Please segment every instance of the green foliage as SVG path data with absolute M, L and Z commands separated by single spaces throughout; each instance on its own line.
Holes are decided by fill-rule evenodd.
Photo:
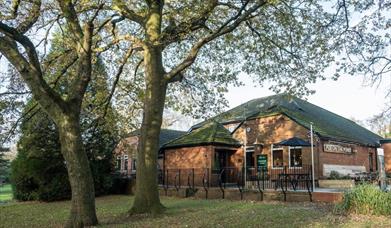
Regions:
M 18 144 L 18 154 L 16 158 L 12 163 L 12 171 L 11 178 L 13 186 L 14 198 L 20 200 L 37 200 L 50 201 L 70 198 L 71 194 L 70 184 L 68 178 L 66 163 L 61 153 L 61 148 L 58 130 L 55 124 L 43 110 L 39 110 L 33 114 L 26 115 L 22 120 L 21 129 L 21 135 Z M 97 57 L 93 66 L 93 80 L 88 87 L 83 102 L 81 114 L 81 128 L 83 141 L 88 158 L 90 162 L 90 166 L 94 180 L 95 191 L 96 195 L 107 194 L 111 188 L 112 182 L 111 175 L 113 167 L 112 160 L 112 152 L 117 140 L 117 133 L 115 123 L 115 114 L 111 107 L 110 103 L 106 105 L 106 97 L 108 93 L 107 84 L 107 76 L 104 66 Z M 67 69 L 67 77 L 62 77 L 58 79 L 56 90 L 63 96 L 67 96 L 70 80 L 75 74 L 74 65 Z M 57 55 L 66 49 L 66 38 L 63 39 L 59 34 L 55 34 L 49 56 Z M 57 80 L 58 69 L 53 68 L 45 76 L 49 80 Z M 62 62 L 56 67 L 61 68 L 72 62 L 72 56 L 65 56 Z M 24 114 L 37 102 L 30 100 L 25 106 Z
M 18 144 L 18 154 L 16 158 L 12 163 L 12 169 L 11 177 L 15 199 L 22 200 L 37 200 L 50 201 L 64 199 L 70 197 L 70 186 L 67 173 L 66 164 L 60 151 L 60 143 L 57 129 L 55 125 L 44 112 L 39 112 L 22 124 L 22 135 Z M 108 126 L 101 126 L 84 129 L 83 133 L 86 150 L 89 159 L 94 181 L 96 194 L 99 195 L 108 193 L 111 186 L 112 158 L 112 149 L 115 144 L 115 137 Z
M 8 182 L 9 176 L 10 166 L 10 162 L 9 160 L 5 158 L 5 152 L 1 150 L 3 149 L 0 146 L 0 180 L 6 180 L 4 181 Z
M 344 193 L 343 202 L 336 206 L 336 210 L 340 212 L 344 212 L 360 214 L 373 215 L 391 215 L 391 193 L 382 191 L 377 187 L 373 185 L 367 184 L 363 184 L 355 187 L 351 190 Z
M 343 175 L 338 172 L 339 171 L 332 170 L 330 173 L 330 174 L 328 179 L 335 180 L 347 179 L 351 179 L 352 178 L 348 175 Z

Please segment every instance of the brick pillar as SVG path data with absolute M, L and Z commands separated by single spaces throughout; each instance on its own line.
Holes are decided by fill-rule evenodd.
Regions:
M 386 173 L 391 173 L 391 139 L 382 139 L 384 140 L 380 140 L 381 147 L 382 147 L 384 151 L 385 169 Z

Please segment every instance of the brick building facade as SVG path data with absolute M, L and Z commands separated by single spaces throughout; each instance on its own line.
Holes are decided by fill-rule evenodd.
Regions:
M 163 168 L 168 169 L 208 168 L 212 170 L 222 166 L 240 168 L 245 167 L 249 170 L 259 169 L 260 165 L 267 166 L 267 169 L 279 169 L 283 167 L 298 168 L 312 165 L 311 147 L 279 146 L 279 142 L 295 137 L 310 143 L 310 125 L 313 124 L 314 165 L 315 179 L 327 177 L 331 171 L 336 171 L 343 175 L 352 174 L 360 172 L 369 172 L 377 170 L 377 153 L 376 148 L 380 147 L 379 141 L 381 137 L 349 120 L 321 108 L 298 98 L 282 94 L 253 100 L 194 126 L 189 133 L 163 146 L 162 150 L 164 155 Z M 224 140 L 213 141 L 214 134 L 220 135 Z M 213 132 L 219 125 L 225 128 L 225 133 L 220 128 L 220 133 Z M 229 136 L 240 143 L 239 147 L 232 141 L 226 140 Z M 386 155 L 386 163 L 390 161 L 390 150 Z M 390 170 L 391 164 L 387 164 Z

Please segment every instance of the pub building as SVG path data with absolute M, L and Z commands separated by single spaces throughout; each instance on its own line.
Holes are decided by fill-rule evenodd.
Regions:
M 374 172 L 378 170 L 377 148 L 381 147 L 380 140 L 383 146 L 385 155 L 386 171 L 391 172 L 391 141 L 383 138 L 352 121 L 299 98 L 286 94 L 278 94 L 271 96 L 254 99 L 192 127 L 189 132 L 163 145 L 159 151 L 163 170 L 205 170 L 209 170 L 211 176 L 218 173 L 221 168 L 243 170 L 249 176 L 261 169 L 272 171 L 286 169 L 302 170 L 312 168 L 316 180 L 328 177 L 333 170 L 342 175 L 352 175 L 365 172 Z M 309 131 L 312 126 L 313 132 Z

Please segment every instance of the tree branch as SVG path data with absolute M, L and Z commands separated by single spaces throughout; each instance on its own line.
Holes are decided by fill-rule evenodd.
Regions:
M 117 11 L 118 12 L 124 17 L 132 21 L 137 23 L 142 26 L 144 25 L 145 18 L 134 11 L 128 8 L 126 4 L 123 0 L 114 0 L 113 3 L 113 7 L 112 5 L 113 10 Z
M 186 58 L 179 64 L 169 72 L 164 75 L 165 80 L 169 83 L 182 80 L 183 74 L 180 73 L 193 64 L 196 59 L 201 48 L 208 43 L 217 38 L 231 32 L 250 16 L 254 12 L 267 3 L 267 1 L 265 0 L 260 1 L 256 4 L 246 11 L 245 9 L 249 2 L 248 0 L 242 5 L 242 6 L 235 16 L 234 16 L 229 19 L 215 31 L 209 35 L 202 38 L 195 43 L 190 50 Z

